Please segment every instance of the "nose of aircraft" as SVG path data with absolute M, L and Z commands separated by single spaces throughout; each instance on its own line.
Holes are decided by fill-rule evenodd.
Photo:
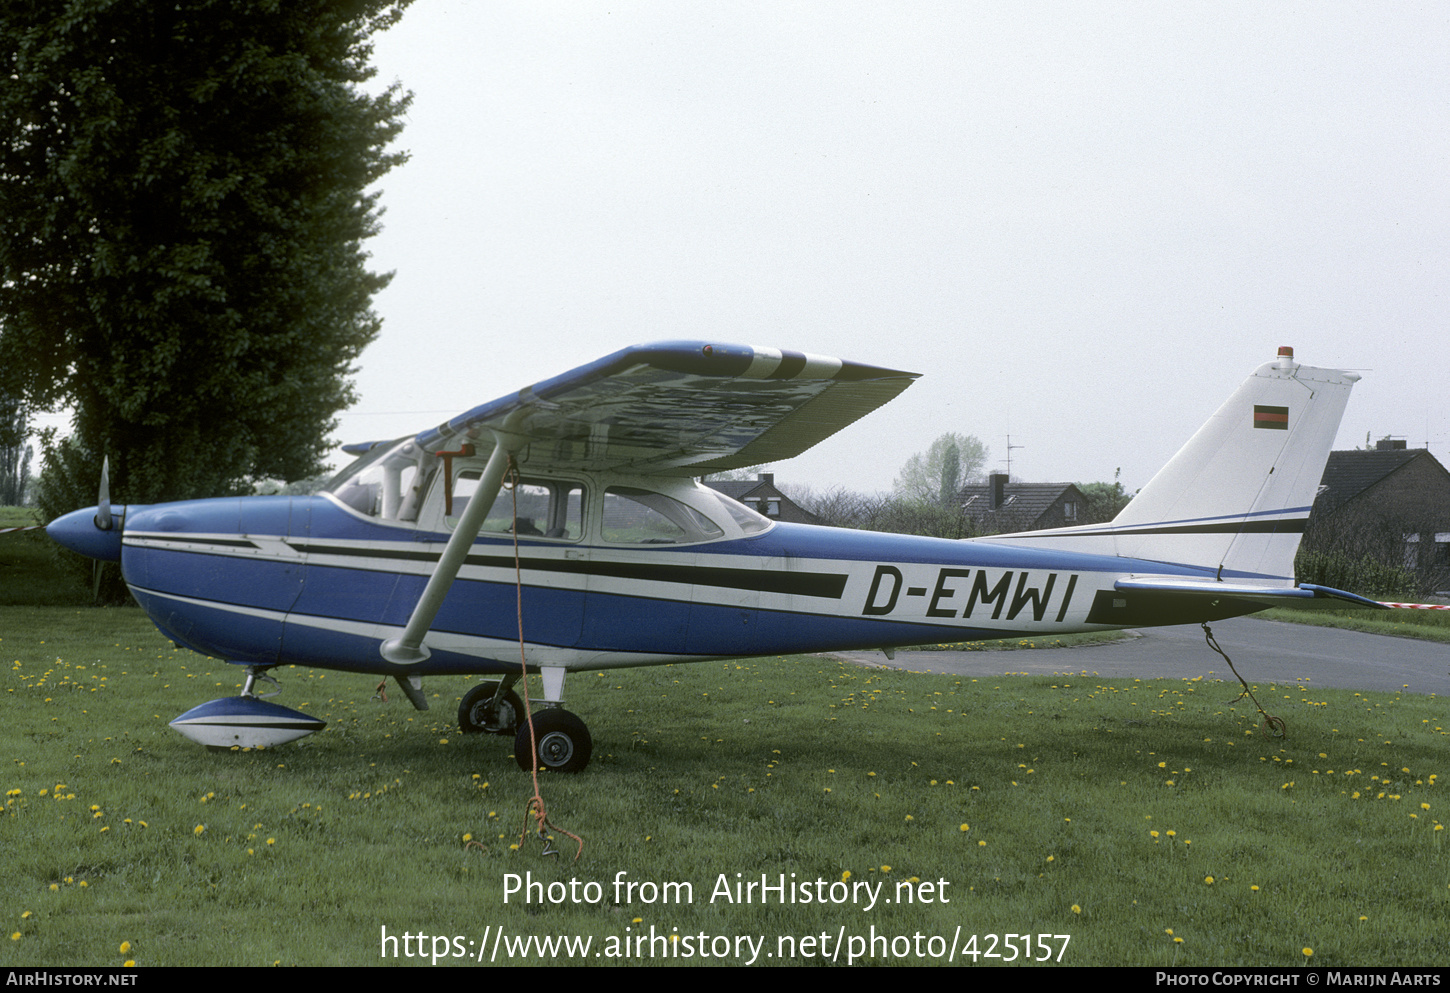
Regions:
M 54 540 L 73 551 L 91 558 L 107 561 L 119 561 L 121 557 L 122 537 L 122 521 L 126 508 L 122 506 L 111 507 L 111 526 L 104 530 L 98 522 L 99 506 L 74 511 L 51 522 L 46 529 L 48 535 Z

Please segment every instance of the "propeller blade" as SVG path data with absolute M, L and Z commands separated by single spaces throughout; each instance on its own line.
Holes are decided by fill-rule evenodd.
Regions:
M 110 502 L 109 488 L 108 455 L 103 460 L 95 523 L 100 530 L 107 531 L 112 530 L 113 524 Z

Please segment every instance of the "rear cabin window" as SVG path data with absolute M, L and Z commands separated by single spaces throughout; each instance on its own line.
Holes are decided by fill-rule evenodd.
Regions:
M 606 542 L 641 544 L 672 544 L 705 541 L 724 536 L 723 530 L 699 512 L 675 499 L 652 491 L 630 487 L 613 486 L 606 489 L 602 511 L 602 537 Z

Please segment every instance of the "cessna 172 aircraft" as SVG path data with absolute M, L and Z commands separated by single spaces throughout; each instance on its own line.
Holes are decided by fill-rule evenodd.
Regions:
M 125 582 L 159 629 L 178 645 L 246 667 L 243 694 L 201 705 L 171 723 L 187 737 L 217 747 L 277 744 L 319 730 L 322 720 L 260 699 L 255 682 L 276 666 L 300 665 L 395 677 L 416 708 L 424 710 L 423 676 L 492 675 L 462 698 L 462 730 L 514 736 L 518 764 L 575 772 L 588 764 L 593 742 L 582 720 L 560 707 L 568 671 L 1209 621 L 1280 605 L 1381 606 L 1352 594 L 1295 582 L 1292 562 L 1356 373 L 1299 366 L 1287 348 L 1257 370 L 1111 523 L 957 541 L 774 522 L 698 483 L 697 476 L 793 457 L 900 394 L 917 375 L 799 352 L 675 340 L 632 347 L 481 406 L 413 437 L 348 447 L 360 457 L 314 496 L 247 497 L 111 508 L 103 481 L 100 504 L 53 521 L 49 535 L 83 555 L 120 562 Z M 544 690 L 532 743 L 518 694 L 521 653 Z

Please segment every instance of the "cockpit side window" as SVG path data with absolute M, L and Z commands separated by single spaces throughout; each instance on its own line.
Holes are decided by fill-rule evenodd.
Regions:
M 576 541 L 583 536 L 583 486 L 576 482 L 524 478 L 512 490 L 505 484 L 495 495 L 479 532 L 514 533 L 522 537 L 540 537 Z M 482 469 L 463 469 L 454 481 L 451 513 L 445 518 L 449 528 L 455 527 L 469 502 L 475 497 Z

